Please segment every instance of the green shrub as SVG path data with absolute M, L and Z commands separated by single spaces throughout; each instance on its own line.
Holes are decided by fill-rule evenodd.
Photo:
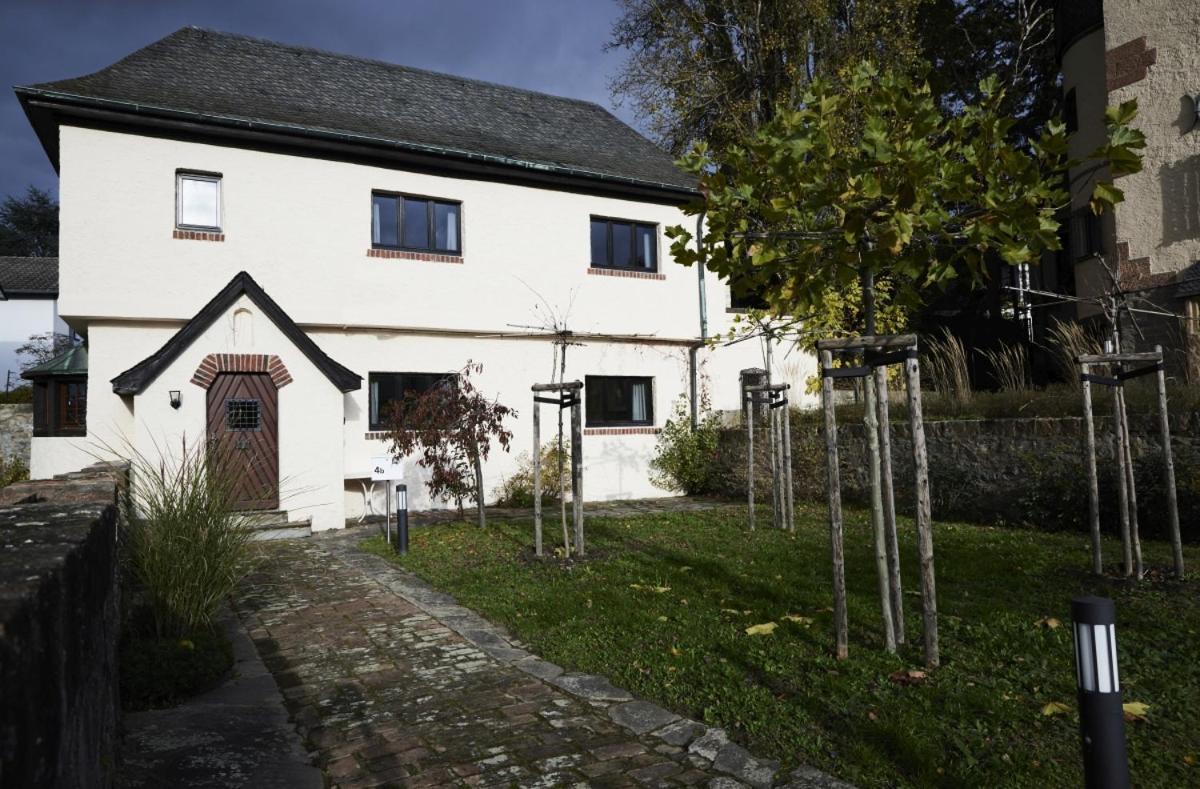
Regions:
M 33 399 L 33 386 L 25 385 L 10 390 L 6 392 L 0 392 L 0 404 L 18 404 L 31 403 Z
M 693 431 L 687 399 L 681 398 L 675 402 L 673 416 L 668 420 L 659 436 L 654 457 L 651 462 L 651 481 L 660 488 L 692 495 L 714 492 L 717 469 L 718 447 L 721 428 L 719 418 L 711 413 L 705 415 Z
M 517 459 L 517 469 L 514 474 L 506 478 L 494 492 L 497 506 L 529 508 L 533 506 L 533 463 L 531 453 L 526 452 L 519 455 Z M 559 502 L 560 480 L 564 482 L 569 495 L 570 483 L 570 442 L 564 441 L 562 456 L 563 464 L 561 478 L 559 472 L 559 453 L 556 439 L 541 446 L 542 499 L 543 505 Z
M 120 686 L 122 707 L 130 711 L 169 706 L 216 685 L 233 665 L 232 647 L 224 635 L 214 628 L 203 628 L 187 638 L 126 638 L 121 641 L 119 657 Z
M 127 577 L 132 584 L 130 599 L 147 609 L 150 629 L 156 638 L 180 638 L 210 627 L 219 606 L 251 568 L 250 530 L 244 518 L 233 511 L 231 475 L 220 463 L 207 457 L 202 447 L 189 449 L 184 445 L 178 457 L 168 454 L 158 463 L 135 452 L 131 463 L 130 480 L 122 498 L 122 544 Z
M 11 484 L 29 479 L 29 470 L 24 461 L 19 458 L 13 458 L 9 459 L 0 457 L 0 488 L 3 488 Z

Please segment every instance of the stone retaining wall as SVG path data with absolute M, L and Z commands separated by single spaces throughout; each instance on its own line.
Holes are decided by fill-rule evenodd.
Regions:
M 20 460 L 28 467 L 30 460 L 30 449 L 33 430 L 33 409 L 31 404 L 0 404 L 0 459 L 10 460 L 15 458 Z
M 1082 418 L 933 421 L 926 424 L 934 517 L 1054 529 L 1086 529 L 1087 501 Z M 1165 502 L 1157 418 L 1131 416 L 1141 529 L 1143 536 L 1165 535 Z M 1172 416 L 1172 446 L 1175 456 L 1181 527 L 1192 540 L 1200 539 L 1200 413 Z M 827 477 L 823 430 L 809 419 L 793 421 L 793 470 L 797 497 L 824 503 Z M 866 449 L 861 423 L 839 424 L 839 462 L 844 500 L 861 503 L 867 499 Z M 721 435 L 719 494 L 741 499 L 746 491 L 746 440 L 744 428 L 728 428 Z M 1116 530 L 1116 487 L 1111 418 L 1096 420 L 1102 521 L 1106 528 Z M 913 462 L 910 430 L 906 424 L 893 424 L 892 438 L 897 506 L 910 514 L 913 504 Z M 756 491 L 767 496 L 770 471 L 763 439 L 756 436 Z
M 116 540 L 116 478 L 110 469 L 94 468 L 52 480 L 20 483 L 0 489 L 0 787 L 112 787 L 116 754 L 118 711 L 117 651 L 119 628 Z

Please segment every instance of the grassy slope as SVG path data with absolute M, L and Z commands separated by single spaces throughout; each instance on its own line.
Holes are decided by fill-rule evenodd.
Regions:
M 1088 578 L 1086 537 L 940 523 L 935 534 L 943 666 L 922 683 L 903 687 L 887 678 L 896 669 L 920 666 L 920 606 L 912 524 L 902 525 L 909 645 L 896 657 L 882 651 L 870 535 L 862 513 L 852 513 L 845 541 L 851 629 L 849 661 L 832 660 L 828 543 L 823 510 L 800 509 L 801 527 L 793 537 L 770 529 L 745 534 L 740 509 L 624 520 L 589 520 L 590 559 L 578 565 L 531 560 L 531 524 L 496 525 L 483 532 L 466 524 L 416 531 L 403 564 L 485 615 L 508 626 L 543 656 L 574 670 L 603 674 L 641 696 L 730 731 L 734 738 L 761 754 L 815 765 L 863 785 L 1032 786 L 1081 784 L 1076 716 L 1042 716 L 1043 705 L 1054 700 L 1074 706 L 1073 652 L 1068 622 L 1070 597 L 1086 590 L 1116 597 L 1124 699 L 1149 703 L 1148 720 L 1129 726 L 1130 752 L 1137 786 L 1178 786 L 1200 780 L 1200 767 L 1187 766 L 1200 756 L 1200 663 L 1195 659 L 1200 610 L 1194 577 L 1184 585 L 1147 582 L 1138 587 Z M 1165 565 L 1169 557 L 1165 544 L 1146 544 L 1147 563 Z M 747 625 L 778 621 L 772 635 L 747 636 Z M 1116 561 L 1120 547 L 1110 540 L 1105 558 Z M 782 619 L 789 614 L 810 617 L 811 625 Z M 1047 616 L 1064 623 L 1055 629 L 1038 623 Z M 1194 566 L 1200 552 L 1187 552 Z

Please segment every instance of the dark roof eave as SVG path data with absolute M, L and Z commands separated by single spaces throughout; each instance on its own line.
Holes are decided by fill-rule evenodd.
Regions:
M 39 128 L 36 109 L 75 111 L 90 109 L 126 117 L 137 117 L 154 125 L 170 128 L 173 122 L 219 128 L 232 133 L 284 136 L 297 140 L 327 141 L 372 150 L 386 150 L 486 166 L 503 168 L 577 184 L 597 184 L 616 191 L 627 191 L 679 203 L 691 201 L 700 196 L 700 191 L 673 184 L 630 178 L 562 165 L 520 159 L 352 133 L 298 125 L 174 109 L 170 108 L 80 95 L 25 86 L 13 88 L 57 171 L 57 137 L 48 129 Z

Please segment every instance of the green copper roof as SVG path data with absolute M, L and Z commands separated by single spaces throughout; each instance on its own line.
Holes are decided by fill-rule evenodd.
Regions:
M 22 377 L 28 379 L 48 377 L 86 375 L 88 371 L 88 354 L 85 346 L 78 345 L 44 363 L 37 365 L 22 372 Z

